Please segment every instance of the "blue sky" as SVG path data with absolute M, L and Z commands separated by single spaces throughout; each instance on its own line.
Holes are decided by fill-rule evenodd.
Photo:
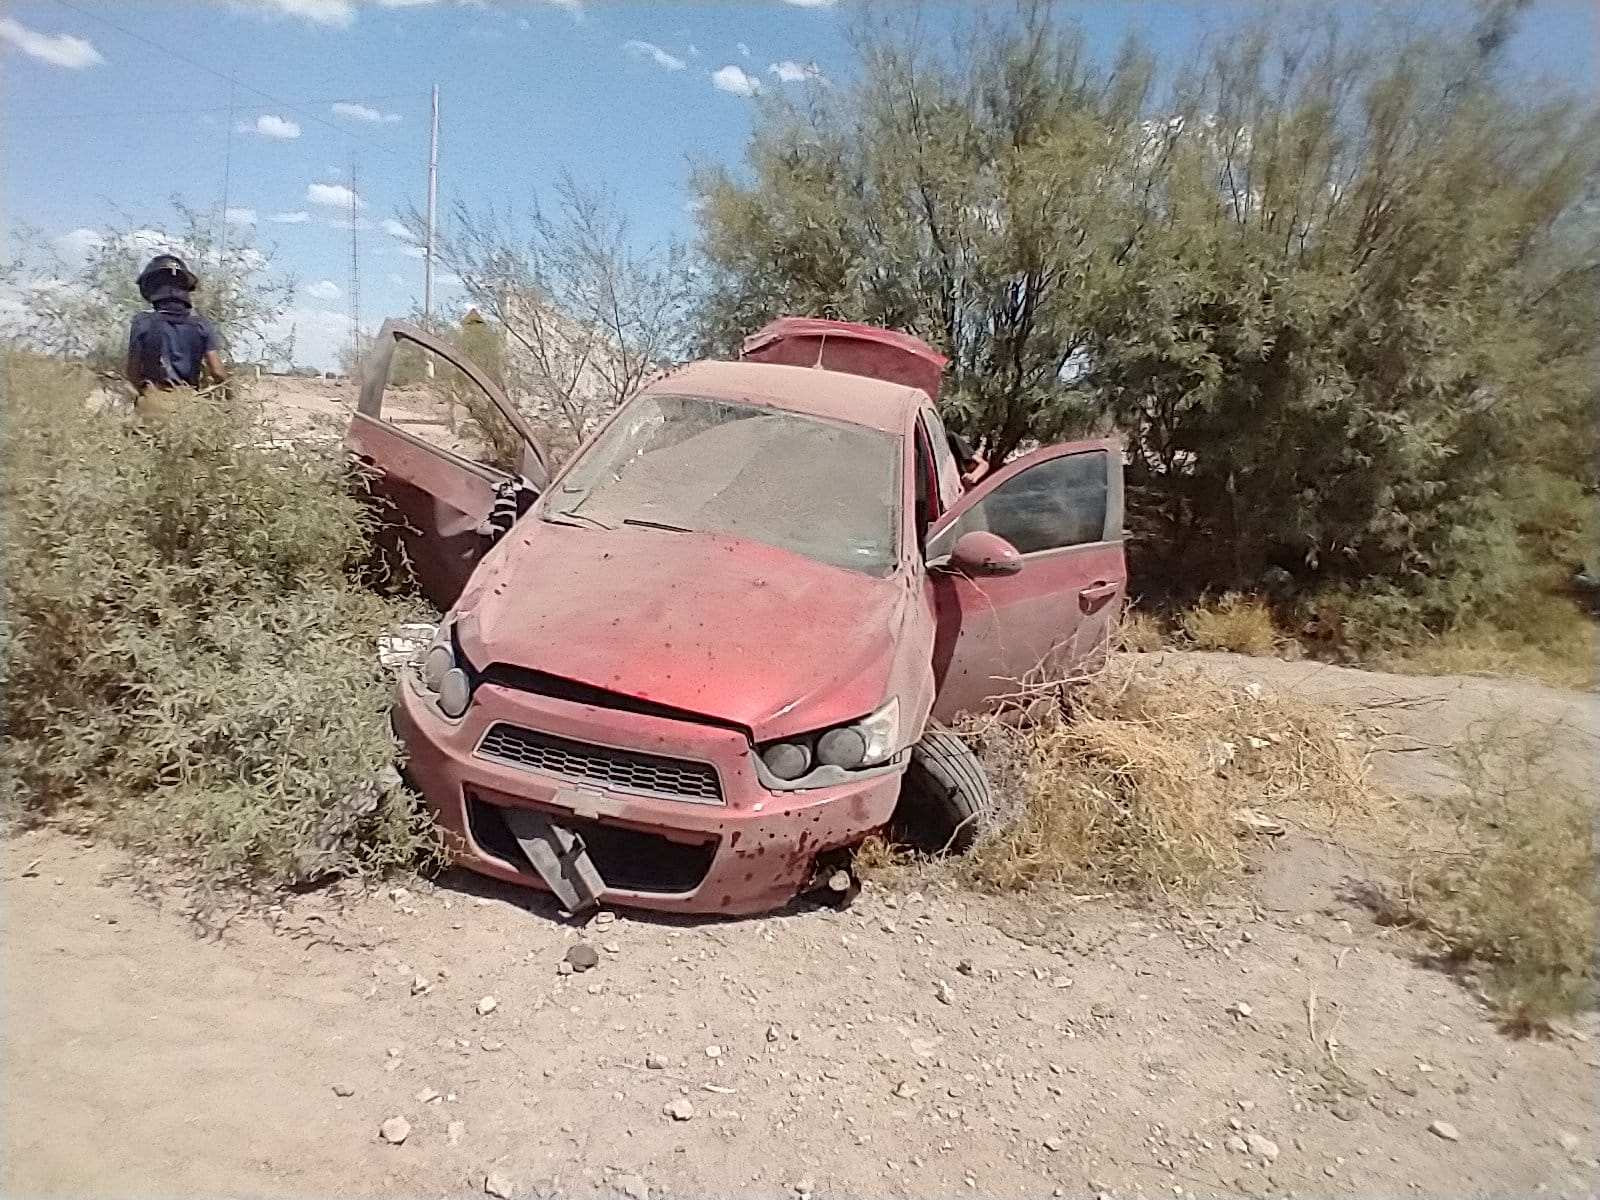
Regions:
M 204 210 L 220 208 L 229 139 L 229 73 L 238 76 L 227 202 L 274 262 L 303 283 L 294 313 L 301 359 L 323 365 L 347 334 L 350 239 L 342 191 L 356 154 L 363 323 L 410 310 L 422 297 L 422 264 L 383 224 L 425 198 L 429 86 L 441 87 L 440 199 L 523 206 L 562 170 L 616 190 L 642 240 L 692 234 L 685 186 L 691 160 L 738 162 L 755 114 L 750 81 L 769 94 L 810 65 L 833 79 L 849 74 L 851 0 L 771 0 L 765 3 L 634 3 L 627 0 L 531 0 L 497 3 L 456 0 L 225 0 L 173 3 L 15 0 L 0 19 L 4 55 L 0 200 L 7 221 L 42 227 L 67 249 L 121 212 L 136 224 L 161 228 L 174 193 Z M 1600 20 L 1589 3 L 1545 0 L 1525 15 L 1512 55 L 1537 70 L 1594 91 Z M 1107 52 L 1131 29 L 1141 30 L 1160 54 L 1180 55 L 1193 44 L 1217 10 L 1201 3 L 1062 5 Z M 934 32 L 954 22 L 964 5 L 928 2 L 922 18 Z M 459 290 L 444 286 L 440 301 L 459 307 Z

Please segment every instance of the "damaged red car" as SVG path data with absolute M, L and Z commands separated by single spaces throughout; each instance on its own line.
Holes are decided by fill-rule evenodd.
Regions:
M 1105 651 L 1125 588 L 1120 447 L 1102 439 L 1024 453 L 965 491 L 934 401 L 945 359 L 916 338 L 860 325 L 786 318 L 747 341 L 741 361 L 697 361 L 649 384 L 616 412 L 558 472 L 507 396 L 459 352 L 404 323 L 386 324 L 368 361 L 346 446 L 365 467 L 423 590 L 446 614 L 432 645 L 401 673 L 392 719 L 407 752 L 406 774 L 448 832 L 459 864 L 489 876 L 551 890 L 572 913 L 603 903 L 685 913 L 750 914 L 780 908 L 801 893 L 848 887 L 850 850 L 891 824 L 928 848 L 965 848 L 989 799 L 981 765 L 945 723 L 997 700 L 1040 665 L 1063 670 Z M 391 365 L 406 344 L 452 365 L 520 438 L 521 469 L 510 473 L 437 445 L 385 414 Z

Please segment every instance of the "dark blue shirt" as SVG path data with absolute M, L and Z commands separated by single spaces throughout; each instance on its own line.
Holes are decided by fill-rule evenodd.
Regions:
M 129 353 L 141 377 L 139 382 L 165 388 L 179 385 L 198 386 L 204 355 L 218 346 L 215 331 L 209 323 L 180 301 L 158 301 L 154 310 L 137 314 L 131 323 Z

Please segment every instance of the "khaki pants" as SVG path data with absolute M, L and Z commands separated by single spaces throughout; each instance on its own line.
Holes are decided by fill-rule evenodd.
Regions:
M 144 387 L 134 402 L 134 412 L 142 423 L 153 424 L 163 423 L 178 410 L 184 395 L 193 395 L 189 389 L 169 389 L 165 390 L 153 387 Z

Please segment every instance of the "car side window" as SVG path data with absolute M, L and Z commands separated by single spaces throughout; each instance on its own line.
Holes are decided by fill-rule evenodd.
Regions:
M 926 409 L 922 413 L 922 420 L 934 457 L 941 512 L 947 511 L 956 503 L 962 492 L 960 467 L 951 451 L 946 430 L 936 410 Z
M 489 395 L 445 356 L 433 354 L 403 333 L 397 333 L 384 384 L 380 419 L 445 452 L 512 475 L 518 472 L 523 458 L 523 440 Z M 495 368 L 498 354 L 491 356 L 490 372 Z
M 930 549 L 930 556 L 946 554 L 962 534 L 976 529 L 991 532 L 1007 540 L 1024 555 L 1101 542 L 1106 538 L 1109 478 L 1109 456 L 1102 449 L 1050 459 L 1026 469 L 993 490 L 937 537 Z

